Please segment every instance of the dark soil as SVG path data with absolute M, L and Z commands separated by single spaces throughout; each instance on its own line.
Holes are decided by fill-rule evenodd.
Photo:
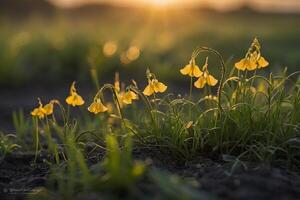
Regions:
M 233 163 L 227 163 L 214 161 L 206 158 L 200 157 L 189 162 L 181 163 L 172 159 L 171 154 L 167 153 L 162 154 L 158 151 L 148 150 L 144 149 L 143 151 L 137 149 L 135 154 L 140 158 L 150 157 L 152 160 L 153 166 L 163 169 L 165 169 L 182 177 L 187 178 L 195 178 L 199 183 L 199 189 L 207 192 L 218 198 L 216 199 L 237 200 L 263 200 L 267 199 L 280 200 L 300 200 L 300 172 L 292 172 L 285 169 L 257 163 L 245 163 L 247 169 L 241 166 L 236 168 L 232 173 Z
M 23 153 L 19 152 L 6 156 L 0 165 L 0 199 L 6 200 L 23 199 L 25 198 L 26 194 L 33 193 L 35 192 L 35 188 L 42 186 L 45 186 L 48 174 L 50 173 L 48 165 L 43 162 L 43 158 L 38 158 L 35 165 L 32 164 L 35 156 L 31 153 Z
M 300 200 L 300 173 L 288 171 L 287 169 L 277 167 L 273 167 L 256 163 L 246 163 L 247 169 L 243 167 L 238 167 L 235 171 L 230 174 L 233 163 L 216 162 L 209 159 L 198 157 L 200 158 L 187 162 L 180 162 L 173 158 L 170 153 L 163 152 L 159 150 L 151 148 L 152 149 L 135 149 L 133 153 L 135 158 L 142 160 L 151 158 L 152 162 L 152 166 L 164 170 L 177 174 L 185 178 L 191 178 L 196 179 L 199 183 L 198 190 L 206 192 L 217 199 L 234 200 L 263 200 L 267 199 L 278 200 Z M 4 161 L 0 164 L 0 199 L 24 199 L 27 193 L 34 193 L 36 187 L 45 186 L 50 171 L 48 166 L 43 162 L 43 158 L 39 158 L 36 165 L 31 165 L 35 154 L 15 153 L 6 157 Z M 91 157 L 89 161 L 95 163 L 103 158 L 103 152 L 95 157 Z

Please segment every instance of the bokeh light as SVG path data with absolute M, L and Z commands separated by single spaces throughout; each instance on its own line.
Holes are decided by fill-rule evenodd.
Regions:
M 126 58 L 127 56 L 128 60 L 133 61 L 139 58 L 140 54 L 140 49 L 136 46 L 132 46 L 127 50 L 126 54 Z
M 116 52 L 118 48 L 118 46 L 116 42 L 112 41 L 109 41 L 105 43 L 103 47 L 103 54 L 108 57 L 109 57 L 113 56 Z

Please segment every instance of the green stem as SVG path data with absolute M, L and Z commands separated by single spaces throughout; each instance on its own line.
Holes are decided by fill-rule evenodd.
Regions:
M 46 115 L 46 132 L 48 139 L 48 150 L 51 151 L 52 151 L 53 148 L 52 137 L 49 124 L 48 118 Z
M 193 82 L 193 77 L 190 77 L 190 83 L 189 96 L 189 100 L 192 101 L 192 96 Z
M 35 150 L 35 154 L 34 163 L 36 163 L 37 157 L 39 146 L 39 131 L 38 120 L 35 116 L 34 120 L 36 128 L 36 130 L 35 135 L 36 133 L 35 137 L 36 135 L 35 139 L 36 141 Z
M 190 82 L 189 95 L 189 99 L 192 103 L 192 96 L 193 82 L 193 77 L 190 77 Z M 192 115 L 192 105 L 190 105 L 189 108 L 189 118 L 191 121 Z
M 147 97 L 135 87 L 131 86 L 130 89 L 139 95 L 143 100 L 147 107 L 147 109 L 151 118 L 151 119 L 155 126 L 156 126 L 155 120 L 152 112 L 152 107 L 151 103 Z

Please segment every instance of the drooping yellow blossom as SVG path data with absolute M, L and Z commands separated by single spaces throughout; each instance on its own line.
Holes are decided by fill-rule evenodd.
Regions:
M 247 70 L 252 71 L 250 70 L 255 70 L 257 67 L 257 65 L 255 61 L 250 58 L 245 58 L 241 59 L 239 62 L 238 61 L 235 65 L 236 68 L 243 71 L 247 69 Z
M 34 109 L 31 113 L 31 115 L 36 116 L 37 116 L 41 119 L 48 115 L 49 115 L 53 114 L 54 106 L 55 103 L 59 103 L 59 101 L 57 100 L 52 100 L 47 104 L 44 106 L 42 105 L 44 104 L 42 104 L 40 99 L 38 99 L 39 103 L 39 107 Z
M 210 86 L 215 86 L 218 82 L 218 80 L 213 77 L 213 76 L 209 74 L 208 67 L 208 58 L 207 56 L 206 61 L 204 65 L 202 71 L 203 69 L 203 72 L 196 82 L 194 82 L 194 86 L 197 88 L 203 88 L 207 83 Z
M 261 47 L 259 42 L 257 38 L 255 38 L 252 43 L 245 57 L 246 58 L 241 59 L 239 62 L 235 63 L 235 67 L 239 70 L 243 70 L 242 71 L 246 70 L 251 71 L 257 69 L 263 68 L 268 66 L 269 64 L 267 60 L 263 57 L 262 58 L 261 53 L 260 51 Z
M 71 86 L 70 91 L 70 97 L 69 95 L 66 99 L 66 103 L 73 106 L 73 107 L 83 105 L 84 103 L 84 101 L 82 97 L 78 94 L 76 90 L 75 85 L 76 82 L 74 81 Z
M 103 105 L 100 99 L 101 98 L 97 98 L 93 100 L 95 101 L 88 107 L 88 111 L 93 112 L 91 113 L 97 114 L 101 112 L 105 112 L 109 109 L 107 107 Z
M 183 68 L 180 70 L 181 74 L 185 75 L 189 75 L 191 77 L 200 77 L 202 74 L 203 73 L 195 63 L 195 59 L 191 59 L 188 65 L 187 65 Z
M 266 59 L 261 56 L 258 60 L 258 69 L 266 67 L 270 64 L 269 63 L 267 60 L 264 60 Z
M 137 94 L 134 92 L 129 90 L 123 94 L 122 99 L 123 103 L 128 104 L 132 104 L 133 99 L 134 100 L 137 100 L 138 98 Z
M 45 115 L 51 115 L 53 112 L 55 102 L 57 104 L 59 104 L 59 101 L 57 100 L 52 100 L 42 108 L 44 108 L 44 111 Z
M 157 79 L 153 78 L 154 79 L 148 80 L 148 84 L 145 89 L 144 88 L 143 94 L 147 96 L 151 96 L 154 93 L 158 93 L 158 92 L 162 93 L 166 91 L 167 87 L 166 85 L 161 82 L 160 83 Z
M 35 108 L 31 113 L 32 116 L 36 116 L 40 118 L 41 119 L 43 119 L 45 116 L 45 110 L 42 103 L 41 104 L 41 100 L 38 98 L 39 107 Z
M 53 103 L 49 102 L 51 103 L 46 104 L 44 107 L 44 111 L 46 115 L 49 115 L 53 113 L 53 107 L 54 107 Z

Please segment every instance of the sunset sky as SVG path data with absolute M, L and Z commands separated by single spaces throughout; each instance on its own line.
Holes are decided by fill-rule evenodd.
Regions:
M 239 5 L 244 3 L 248 3 L 259 9 L 264 10 L 273 10 L 285 12 L 288 11 L 300 11 L 300 0 L 242 0 L 49 0 L 60 6 L 64 6 L 67 7 L 72 6 L 76 6 L 85 3 L 93 2 L 117 4 L 117 5 L 134 6 L 185 6 L 189 7 L 197 5 L 210 5 L 215 8 L 220 9 L 224 9 L 225 10 L 229 8 L 235 7 Z

